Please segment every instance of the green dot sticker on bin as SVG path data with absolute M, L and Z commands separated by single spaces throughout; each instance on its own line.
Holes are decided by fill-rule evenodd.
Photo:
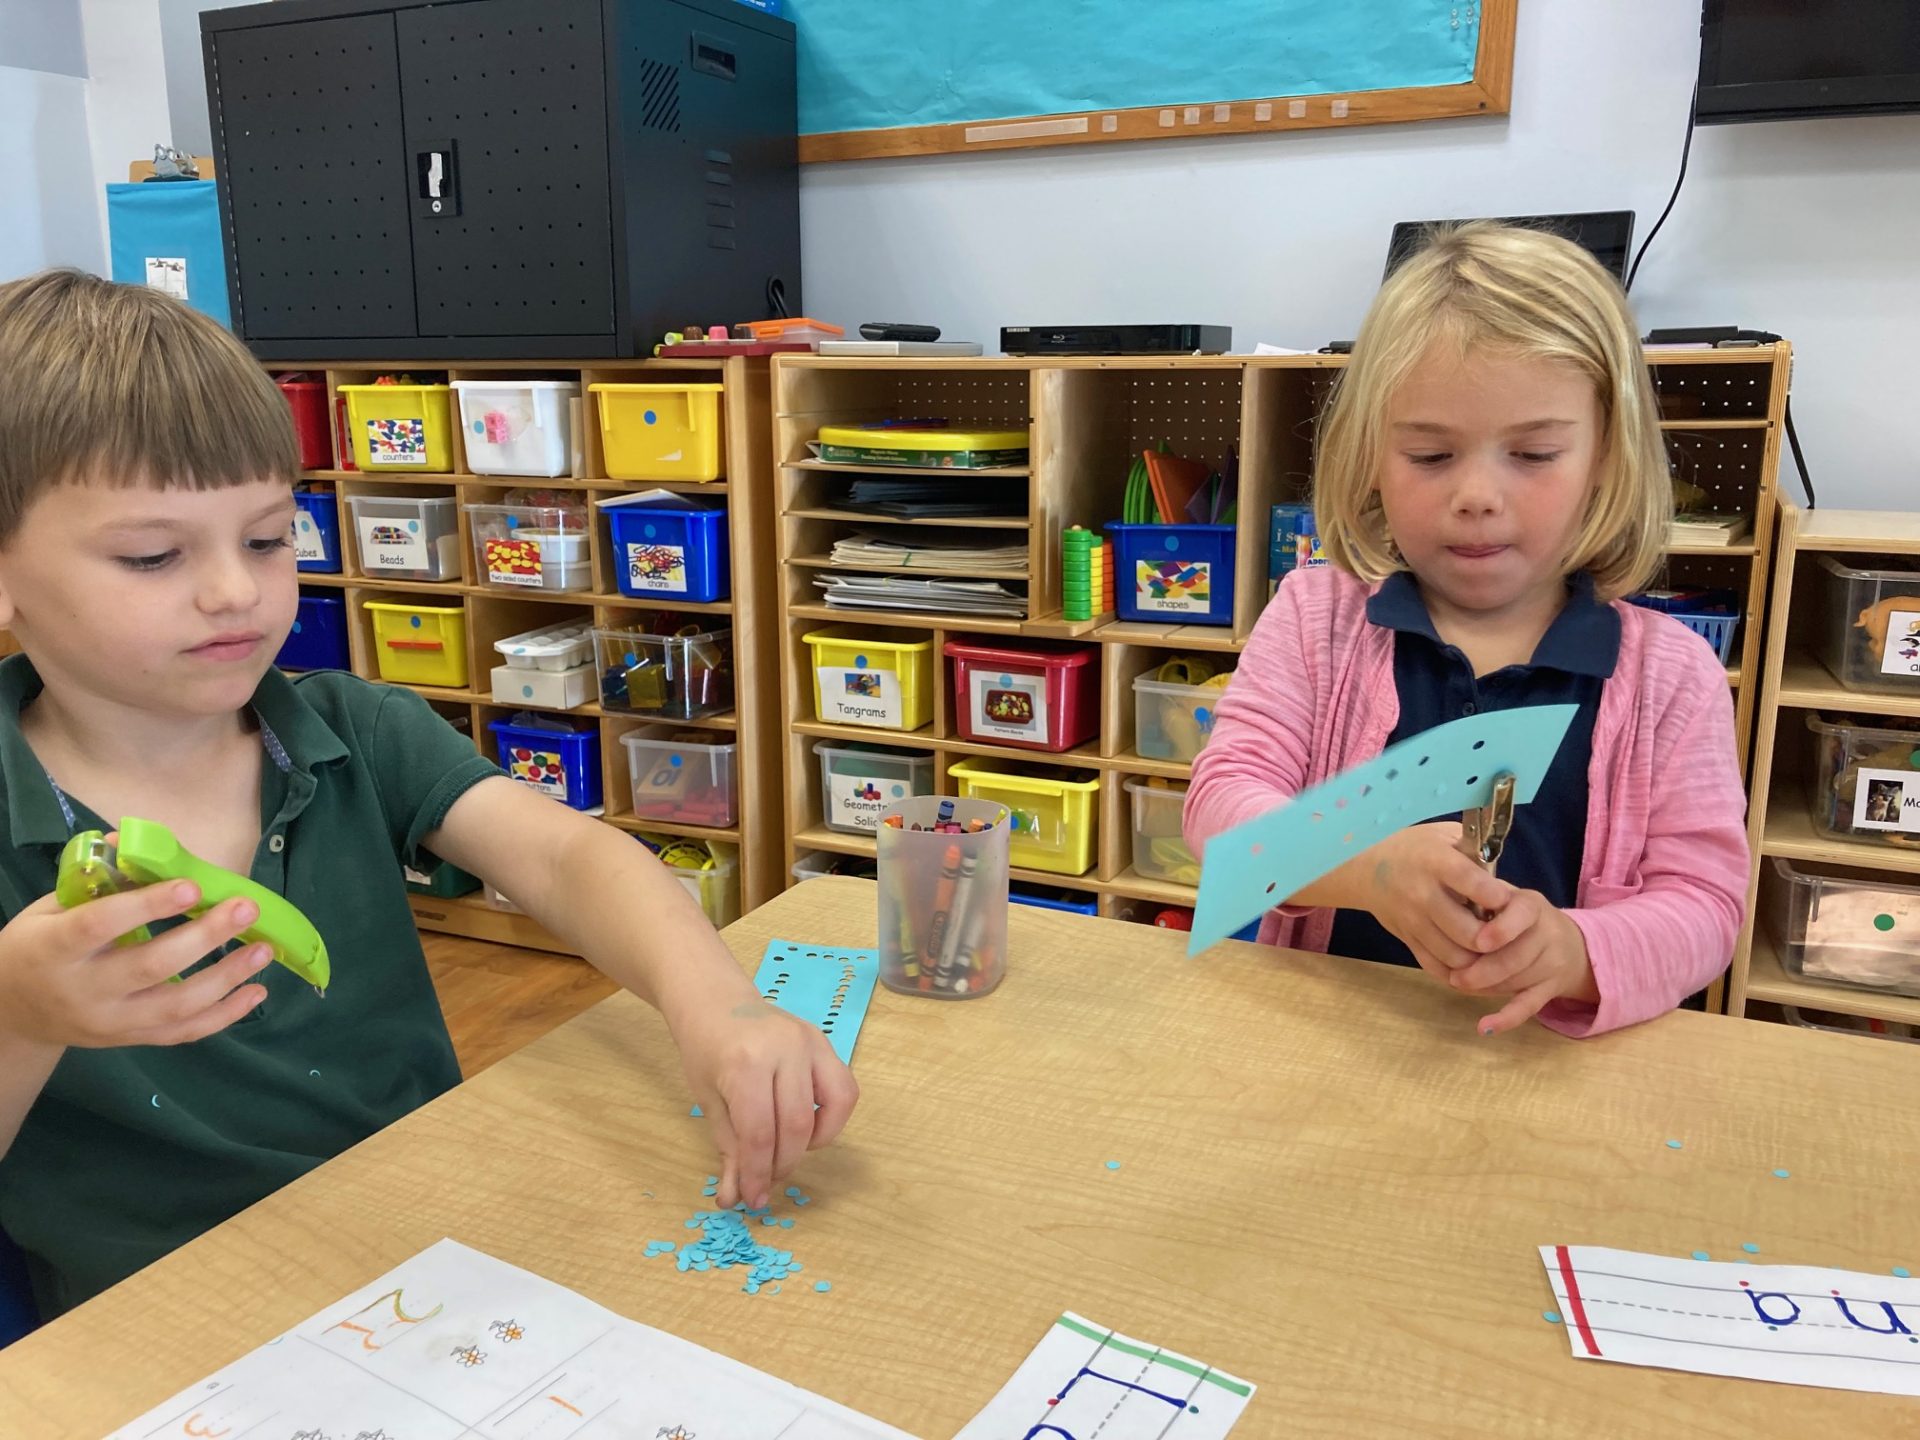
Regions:
M 1894 918 L 1891 914 L 1882 913 L 1875 916 L 1873 922 L 1875 928 L 1882 933 L 1893 930 L 1895 923 Z

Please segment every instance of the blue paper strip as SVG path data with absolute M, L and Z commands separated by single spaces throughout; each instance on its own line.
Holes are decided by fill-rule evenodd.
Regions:
M 1516 804 L 1532 801 L 1578 708 L 1573 704 L 1495 711 L 1447 723 L 1388 748 L 1378 757 L 1305 791 L 1286 804 L 1209 839 L 1205 848 L 1189 954 L 1196 954 L 1237 931 L 1303 888 L 1394 832 L 1433 818 L 1490 804 L 1496 776 L 1514 775 Z
M 878 978 L 879 959 L 877 950 L 840 950 L 829 947 L 776 940 L 769 943 L 755 979 L 762 996 L 781 1009 L 822 1029 L 842 1063 L 851 1064 L 854 1047 Z

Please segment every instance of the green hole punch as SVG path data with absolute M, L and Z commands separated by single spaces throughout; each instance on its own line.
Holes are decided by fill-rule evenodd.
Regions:
M 243 944 L 267 944 L 275 961 L 305 980 L 323 997 L 330 979 L 330 962 L 324 942 L 311 922 L 284 898 L 248 878 L 205 861 L 189 852 L 163 824 L 129 818 L 122 820 L 116 845 L 110 845 L 99 830 L 73 835 L 61 853 L 55 891 L 58 902 L 68 910 L 100 897 L 151 884 L 185 880 L 199 887 L 200 898 L 188 913 L 196 917 L 228 899 L 248 899 L 258 907 L 258 920 L 237 938 Z M 118 938 L 116 945 L 129 946 L 146 942 L 152 935 L 144 925 Z

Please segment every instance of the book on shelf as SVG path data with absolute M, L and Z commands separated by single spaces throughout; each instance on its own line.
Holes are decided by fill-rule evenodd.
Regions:
M 903 568 L 919 567 L 955 570 L 1024 571 L 1028 561 L 1027 543 L 982 544 L 977 532 L 930 529 L 907 538 L 862 530 L 839 540 L 833 545 L 829 559 L 834 565 Z
M 1702 546 L 1732 546 L 1744 540 L 1752 531 L 1752 517 L 1737 514 L 1729 515 L 1700 512 L 1682 512 L 1674 515 L 1671 523 L 1669 543 L 1673 545 Z
M 828 575 L 815 578 L 829 608 L 865 611 L 926 611 L 1023 620 L 1027 616 L 1028 596 L 1000 582 L 910 578 L 885 575 Z

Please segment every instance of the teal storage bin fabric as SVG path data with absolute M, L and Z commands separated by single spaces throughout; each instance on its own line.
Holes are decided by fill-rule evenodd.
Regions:
M 121 283 L 151 285 L 177 295 L 224 325 L 231 326 L 227 273 L 215 181 L 148 182 L 107 184 L 112 280 Z

